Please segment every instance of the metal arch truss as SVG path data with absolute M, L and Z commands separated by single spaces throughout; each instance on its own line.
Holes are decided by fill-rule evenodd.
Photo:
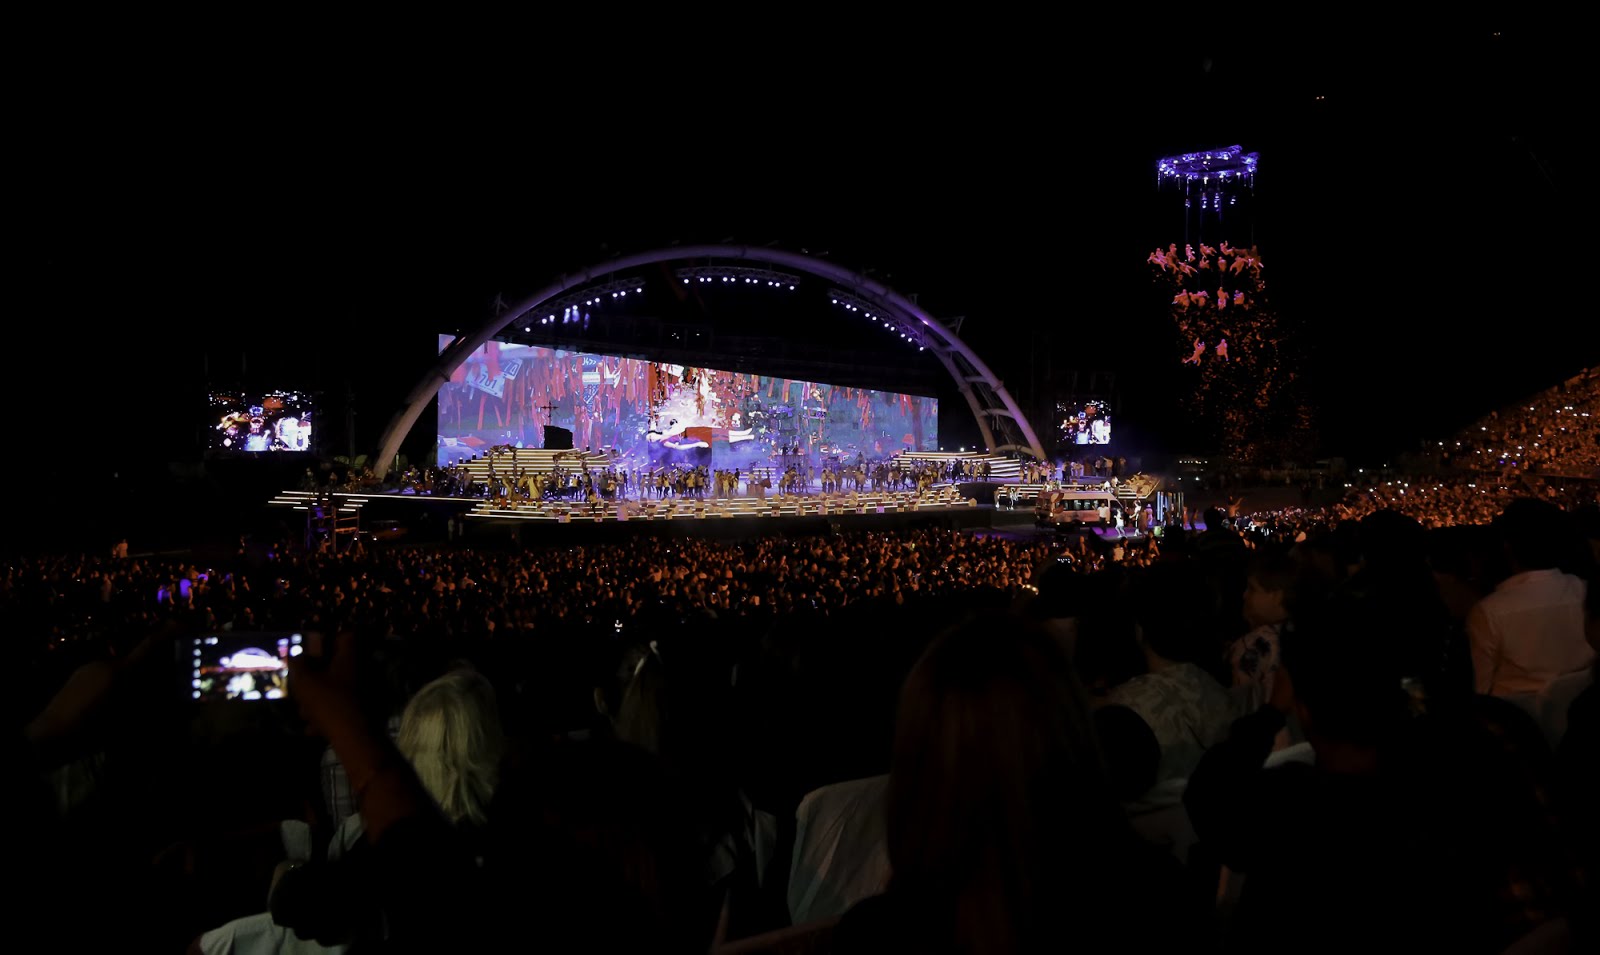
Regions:
M 389 469 L 398 454 L 401 443 L 453 372 L 468 356 L 508 328 L 521 324 L 529 325 L 552 312 L 554 302 L 583 297 L 582 292 L 613 283 L 622 288 L 618 273 L 663 263 L 702 260 L 754 263 L 811 275 L 828 282 L 910 334 L 938 356 L 971 409 L 984 441 L 991 452 L 1020 452 L 1044 461 L 1046 456 L 1039 439 L 1014 399 L 981 358 L 950 329 L 909 299 L 880 282 L 828 261 L 773 248 L 732 245 L 706 245 L 665 248 L 623 256 L 557 279 L 526 300 L 488 320 L 475 331 L 457 336 L 407 396 L 407 402 L 392 418 L 383 435 L 375 466 L 381 474 Z M 730 276 L 734 269 L 751 267 L 729 264 L 716 273 Z

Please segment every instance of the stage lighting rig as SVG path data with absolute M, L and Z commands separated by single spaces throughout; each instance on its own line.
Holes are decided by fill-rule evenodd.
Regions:
M 1254 244 L 1254 216 L 1251 209 L 1256 177 L 1259 171 L 1259 153 L 1244 151 L 1240 145 L 1212 149 L 1160 158 L 1157 163 L 1157 187 L 1172 186 L 1182 193 L 1184 213 L 1184 245 L 1195 241 L 1217 243 L 1224 238 L 1237 243 Z
M 762 287 L 794 292 L 802 282 L 797 275 L 764 269 L 736 266 L 697 266 L 676 269 L 675 273 L 682 284 L 714 284 L 719 286 Z
M 1228 147 L 1162 158 L 1157 164 L 1158 180 L 1179 180 L 1191 183 L 1207 184 L 1216 181 L 1241 181 L 1246 185 L 1253 185 L 1259 162 L 1259 153 L 1245 153 L 1238 144 Z
M 894 334 L 920 351 L 925 350 L 928 342 L 926 329 L 920 323 L 909 320 L 896 311 L 873 305 L 841 289 L 835 288 L 828 291 L 832 304 L 879 326 Z
M 541 322 L 556 323 L 563 316 L 573 311 L 582 312 L 610 302 L 622 302 L 629 298 L 642 294 L 645 283 L 641 277 L 623 277 L 592 285 L 541 306 L 537 315 L 529 317 L 536 318 Z

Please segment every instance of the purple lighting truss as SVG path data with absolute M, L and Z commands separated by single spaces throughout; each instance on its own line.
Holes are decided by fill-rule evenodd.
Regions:
M 1162 158 L 1157 163 L 1158 177 L 1162 180 L 1175 179 L 1193 182 L 1208 183 L 1213 180 L 1243 182 L 1247 185 L 1253 185 L 1253 179 L 1258 167 L 1259 153 L 1243 153 L 1239 144 L 1223 148 Z

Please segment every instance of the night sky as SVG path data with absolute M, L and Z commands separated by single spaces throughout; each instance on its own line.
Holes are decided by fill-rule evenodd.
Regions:
M 773 243 L 876 273 L 938 315 L 965 315 L 963 335 L 1014 388 L 1038 380 L 1042 366 L 1116 371 L 1125 436 L 1181 451 L 1179 358 L 1143 256 L 1182 237 L 1171 195 L 1157 191 L 1153 164 L 1161 155 L 1238 143 L 1261 154 L 1257 235 L 1281 319 L 1301 337 L 1321 410 L 1322 452 L 1373 462 L 1600 360 L 1586 288 L 1594 252 L 1577 235 L 1594 202 L 1575 155 L 1579 129 L 1592 124 L 1594 75 L 1580 75 L 1565 24 L 1456 23 L 1423 35 L 1314 26 L 1248 36 L 1219 29 L 1146 38 L 1088 30 L 1049 41 L 1019 27 L 975 52 L 943 37 L 882 47 L 819 36 L 813 48 L 691 55 L 676 48 L 629 61 L 598 46 L 554 53 L 537 68 L 448 70 L 436 63 L 303 77 L 129 79 L 72 105 L 45 100 L 25 110 L 18 180 L 12 336 L 25 346 L 19 397 L 32 434 L 85 441 L 138 462 L 193 457 L 206 382 L 322 389 L 334 409 L 354 394 L 360 450 L 375 446 L 381 426 L 426 363 L 434 333 L 481 321 L 498 292 L 513 301 L 559 272 L 674 241 Z

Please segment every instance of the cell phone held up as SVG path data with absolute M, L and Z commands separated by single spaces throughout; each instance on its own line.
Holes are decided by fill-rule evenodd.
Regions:
M 195 702 L 248 702 L 286 700 L 288 692 L 289 660 L 303 652 L 303 634 L 290 632 L 253 632 L 249 633 L 212 633 L 193 638 L 187 661 L 188 693 Z

